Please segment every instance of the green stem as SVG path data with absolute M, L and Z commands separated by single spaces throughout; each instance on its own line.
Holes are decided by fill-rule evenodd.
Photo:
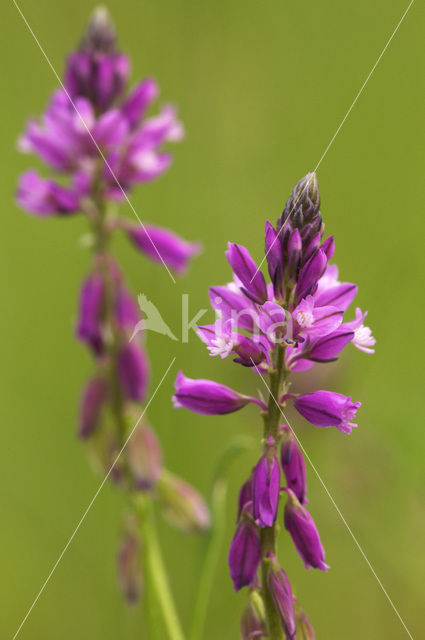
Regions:
M 156 530 L 152 501 L 149 496 L 139 496 L 137 500 L 137 506 L 140 517 L 140 531 L 142 542 L 144 561 L 146 588 L 149 606 L 149 640 L 156 638 L 164 639 L 159 630 L 159 621 L 162 620 L 169 640 L 184 640 L 184 637 L 169 585 L 163 561 Z
M 117 357 L 121 342 L 120 332 L 116 324 L 115 311 L 117 292 L 117 284 L 110 270 L 109 261 L 111 257 L 109 250 L 110 234 L 110 229 L 108 225 L 108 212 L 106 199 L 104 194 L 100 168 L 98 177 L 94 182 L 92 197 L 94 215 L 93 228 L 95 239 L 94 254 L 98 261 L 101 275 L 104 283 L 105 297 L 103 309 L 103 322 L 106 332 L 107 350 L 110 356 L 110 372 L 111 406 L 117 428 L 120 445 L 122 445 L 126 435 L 125 404 L 118 376 Z
M 220 557 L 222 545 L 225 533 L 225 508 L 227 489 L 227 481 L 223 479 L 219 479 L 215 484 L 213 488 L 211 503 L 212 509 L 212 528 L 207 548 L 202 572 L 198 586 L 194 609 L 190 636 L 190 640 L 202 640 L 205 621 L 208 605 L 210 599 L 216 568 Z
M 214 476 L 211 494 L 211 517 L 212 523 L 208 538 L 201 570 L 201 574 L 194 603 L 190 637 L 190 640 L 202 640 L 204 636 L 204 629 L 208 607 L 213 586 L 216 569 L 221 557 L 226 528 L 226 504 L 228 481 L 228 472 L 233 462 L 240 454 L 253 448 L 255 441 L 248 437 L 240 436 L 233 439 L 228 445 L 218 463 Z
M 268 628 L 269 640 L 282 640 L 284 637 L 281 623 L 279 615 L 275 608 L 269 591 L 267 585 L 267 578 L 270 564 L 267 557 L 269 553 L 276 554 L 276 537 L 277 529 L 276 523 L 271 527 L 266 527 L 261 529 L 260 538 L 260 543 L 262 563 L 262 573 L 263 595 Z M 276 345 L 274 352 L 273 365 L 273 369 L 270 374 L 270 392 L 268 402 L 268 408 L 264 418 L 264 439 L 266 443 L 269 436 L 271 436 L 277 441 L 279 432 L 280 413 L 279 408 L 275 402 L 279 400 L 283 383 L 285 379 L 285 370 L 284 365 L 285 351 L 285 347 L 281 345 Z

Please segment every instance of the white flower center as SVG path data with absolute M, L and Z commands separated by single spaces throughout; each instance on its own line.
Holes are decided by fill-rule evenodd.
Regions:
M 353 341 L 354 342 L 361 345 L 367 345 L 371 344 L 371 340 L 373 341 L 370 328 L 364 325 L 359 326 L 354 332 L 354 336 Z
M 301 328 L 308 328 L 312 326 L 314 322 L 314 319 L 312 311 L 298 311 L 296 315 L 296 320 L 298 324 Z
M 218 355 L 222 358 L 227 357 L 231 352 L 233 348 L 233 340 L 231 336 L 218 336 L 211 341 L 211 344 L 208 348 L 212 356 L 216 356 Z

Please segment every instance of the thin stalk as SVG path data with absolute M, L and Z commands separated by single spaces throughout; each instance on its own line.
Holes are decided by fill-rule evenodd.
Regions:
M 278 613 L 276 610 L 267 586 L 267 578 L 270 564 L 267 558 L 269 553 L 276 554 L 276 541 L 277 527 L 275 522 L 272 527 L 266 527 L 261 529 L 260 538 L 260 544 L 262 563 L 262 575 L 263 595 L 268 628 L 269 640 L 283 640 L 284 636 L 281 621 Z M 273 362 L 273 369 L 270 373 L 270 392 L 268 402 L 268 409 L 264 416 L 264 439 L 266 443 L 270 435 L 277 441 L 278 435 L 280 416 L 279 408 L 276 404 L 275 399 L 279 400 L 286 373 L 284 368 L 285 346 L 277 344 L 275 348 Z
M 190 640 L 202 640 L 207 610 L 212 590 L 215 572 L 220 557 L 225 531 L 225 511 L 227 488 L 227 481 L 221 477 L 213 487 L 211 503 L 212 527 L 204 561 L 203 569 L 199 582 L 195 602 L 190 636 Z
M 162 620 L 169 640 L 185 640 L 169 585 L 163 561 L 156 530 L 152 501 L 149 496 L 138 496 L 137 505 L 140 518 L 140 533 L 142 542 L 145 571 L 146 591 L 149 599 L 149 621 L 151 626 L 149 638 L 163 638 L 159 632 L 159 621 Z
M 126 435 L 125 404 L 119 380 L 117 361 L 121 338 L 115 319 L 115 311 L 117 292 L 117 284 L 111 272 L 109 263 L 111 256 L 109 251 L 110 231 L 108 220 L 107 202 L 103 192 L 100 175 L 94 184 L 92 198 L 95 217 L 93 223 L 95 240 L 94 249 L 94 255 L 100 266 L 100 272 L 103 280 L 105 293 L 104 305 L 102 310 L 105 333 L 106 347 L 110 357 L 110 370 L 111 406 L 117 428 L 121 446 Z
M 105 300 L 102 311 L 105 330 L 106 349 L 110 359 L 109 373 L 110 377 L 111 405 L 119 439 L 119 447 L 124 444 L 127 433 L 126 406 L 119 379 L 118 366 L 118 354 L 123 340 L 116 322 L 115 312 L 117 296 L 117 283 L 110 269 L 111 255 L 109 251 L 110 230 L 106 198 L 103 193 L 100 173 L 93 187 L 91 216 L 94 238 L 94 255 L 99 267 L 104 286 Z M 146 572 L 147 593 L 146 612 L 150 640 L 165 640 L 161 630 L 163 622 L 169 640 L 185 640 L 168 583 L 157 535 L 151 499 L 149 496 L 139 496 L 136 507 L 140 516 L 140 532 Z

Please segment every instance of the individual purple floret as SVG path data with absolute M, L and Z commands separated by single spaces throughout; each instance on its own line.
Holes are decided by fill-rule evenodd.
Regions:
M 296 634 L 296 624 L 295 619 L 293 598 L 291 586 L 288 578 L 284 570 L 280 567 L 274 554 L 269 554 L 268 559 L 271 565 L 268 574 L 268 589 L 277 612 L 279 615 L 283 629 L 285 633 L 287 640 L 295 640 Z
M 256 576 L 260 561 L 260 546 L 258 532 L 256 527 L 248 513 L 242 512 L 242 514 L 230 547 L 228 559 L 230 573 L 233 583 L 235 591 L 239 591 L 242 587 L 250 585 L 254 580 Z
M 250 403 L 258 404 L 263 407 L 261 401 L 255 398 L 242 395 L 227 386 L 208 380 L 195 380 L 188 378 L 181 372 L 179 372 L 175 383 L 175 392 L 173 398 L 175 408 L 185 408 L 197 413 L 207 415 L 215 415 L 231 413 L 240 409 Z
M 325 553 L 321 542 L 317 528 L 311 516 L 298 500 L 295 494 L 292 490 L 287 488 L 288 499 L 285 508 L 284 521 L 286 529 L 289 531 L 295 546 L 307 569 L 316 568 L 326 571 L 330 568 L 324 562 Z
M 294 400 L 294 405 L 304 418 L 316 426 L 323 427 L 335 426 L 343 433 L 351 433 L 353 427 L 357 427 L 356 423 L 351 422 L 362 402 L 352 402 L 351 398 L 335 392 L 325 391 L 322 390 L 307 394 L 301 395 Z
M 281 463 L 288 487 L 294 492 L 301 504 L 307 504 L 307 500 L 306 493 L 307 489 L 306 482 L 306 467 L 303 455 L 289 427 L 284 425 L 280 430 L 283 435 L 281 449 Z
M 267 449 L 258 462 L 254 469 L 252 481 L 253 513 L 255 520 L 260 527 L 271 527 L 276 519 L 279 500 L 280 484 L 280 479 L 281 473 L 278 458 L 275 452 L 273 436 L 269 436 L 269 440 L 267 444 Z
M 243 485 L 238 499 L 238 516 L 248 509 L 258 529 L 262 572 L 261 585 L 246 582 L 262 601 L 265 612 L 265 632 L 274 639 L 277 625 L 283 626 L 287 639 L 296 638 L 292 596 L 287 578 L 274 559 L 278 532 L 275 522 L 282 488 L 280 466 L 285 476 L 289 498 L 285 511 L 285 524 L 306 566 L 327 570 L 323 547 L 313 520 L 303 506 L 307 504 L 305 460 L 292 428 L 280 426 L 286 404 L 292 402 L 299 413 L 313 425 L 324 427 L 334 426 L 343 433 L 350 433 L 356 425 L 353 421 L 360 404 L 337 392 L 320 390 L 301 394 L 291 388 L 290 375 L 311 369 L 318 363 L 330 363 L 336 360 L 350 343 L 365 353 L 373 353 L 375 342 L 370 329 L 363 325 L 366 315 L 358 308 L 354 319 L 346 321 L 344 316 L 357 294 L 357 285 L 340 281 L 337 267 L 331 261 L 335 252 L 335 241 L 332 235 L 325 239 L 317 177 L 310 172 L 296 184 L 275 226 L 267 220 L 265 228 L 265 260 L 257 266 L 246 247 L 229 242 L 225 255 L 233 271 L 229 284 L 211 287 L 209 293 L 211 305 L 216 314 L 215 322 L 198 327 L 198 334 L 211 356 L 226 360 L 230 355 L 235 363 L 250 368 L 258 377 L 252 385 L 260 389 L 258 403 L 264 424 L 261 456 L 248 482 Z M 251 393 L 241 394 L 210 380 L 190 380 L 179 374 L 176 384 L 175 406 L 206 414 L 230 413 L 255 400 Z M 270 282 L 266 280 L 260 268 L 266 260 Z M 311 625 L 303 624 L 308 637 L 315 637 Z M 238 536 L 242 535 L 238 519 Z

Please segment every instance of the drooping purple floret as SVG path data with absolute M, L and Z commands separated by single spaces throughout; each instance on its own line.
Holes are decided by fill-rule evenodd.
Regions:
M 295 640 L 296 636 L 296 626 L 292 590 L 289 580 L 285 572 L 279 565 L 276 558 L 273 554 L 269 554 L 271 565 L 268 572 L 267 579 L 267 586 L 276 609 L 280 617 L 282 627 L 288 640 Z
M 239 590 L 243 587 L 251 584 L 256 576 L 260 561 L 260 546 L 258 533 L 254 524 L 248 517 L 242 516 L 235 533 L 230 546 L 228 558 L 229 568 L 235 591 Z
M 294 400 L 294 405 L 304 418 L 316 426 L 323 427 L 335 426 L 343 433 L 351 433 L 353 427 L 358 425 L 350 421 L 355 417 L 357 410 L 361 405 L 361 402 L 352 402 L 351 398 L 335 392 L 321 390 L 311 393 L 301 395 Z
M 312 517 L 300 503 L 292 490 L 288 488 L 286 491 L 288 495 L 288 499 L 285 506 L 284 521 L 286 529 L 289 531 L 295 546 L 307 569 L 316 568 L 325 571 L 329 569 L 325 562 L 325 552 L 316 526 Z
M 280 483 L 280 468 L 278 458 L 274 451 L 273 444 L 263 455 L 258 462 L 254 469 L 252 482 L 253 512 L 254 518 L 260 527 L 271 527 L 276 519 L 279 501 Z
M 289 427 L 283 426 L 283 438 L 281 448 L 281 460 L 282 468 L 286 478 L 287 486 L 294 492 L 301 504 L 307 504 L 307 499 L 306 494 L 307 490 L 306 475 L 306 467 L 304 457 L 298 445 L 298 444 Z
M 175 382 L 175 392 L 173 398 L 175 408 L 185 408 L 197 413 L 207 415 L 215 415 L 231 413 L 240 409 L 252 402 L 264 408 L 263 403 L 258 399 L 240 394 L 229 387 L 213 381 L 204 379 L 192 379 L 188 378 L 181 372 L 179 372 Z

